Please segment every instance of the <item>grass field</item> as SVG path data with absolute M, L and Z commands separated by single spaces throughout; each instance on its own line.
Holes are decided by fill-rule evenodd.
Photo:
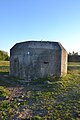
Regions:
M 58 78 L 54 77 L 50 77 L 43 79 L 33 80 L 32 82 L 28 83 L 8 76 L 9 68 L 9 62 L 2 62 L 1 60 L 0 65 L 0 120 L 24 120 L 22 119 L 27 120 L 80 120 L 80 63 L 69 63 L 68 66 L 68 74 L 64 77 Z
M 68 65 L 68 70 L 80 70 L 80 62 L 69 62 Z
M 9 72 L 9 70 L 10 62 L 8 61 L 0 61 L 0 72 Z

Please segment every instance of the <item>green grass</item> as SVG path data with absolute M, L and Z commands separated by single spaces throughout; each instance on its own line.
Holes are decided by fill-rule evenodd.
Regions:
M 0 61 L 0 66 L 9 66 L 10 64 L 10 62 L 8 61 Z
M 69 62 L 68 65 L 68 70 L 80 70 L 80 62 Z
M 80 66 L 80 62 L 70 62 L 69 61 L 68 66 L 70 65 L 71 66 Z
M 10 62 L 8 61 L 0 61 L 0 72 L 9 72 L 9 70 Z
M 43 84 L 36 85 L 41 88 L 43 89 L 38 91 L 37 90 L 35 86 L 34 94 L 33 92 L 31 95 L 32 99 L 35 99 L 35 101 L 31 107 L 33 110 L 34 112 L 37 109 L 42 110 L 42 113 L 46 114 L 45 112 L 45 108 L 47 108 L 47 115 L 45 115 L 47 116 L 40 118 L 44 120 L 45 119 L 49 119 L 58 120 L 56 119 L 63 120 L 77 120 L 79 119 L 80 109 L 80 104 L 79 106 L 80 102 L 80 72 L 78 71 L 77 70 L 75 75 L 75 71 L 73 72 L 70 71 L 66 77 L 63 77 L 59 79 L 57 77 L 57 81 L 56 78 L 52 78 L 46 79 L 52 83 L 48 84 Z
M 0 99 L 0 120 L 10 120 L 14 119 L 18 120 L 20 118 L 18 118 L 21 114 L 22 112 L 26 111 L 25 109 L 25 105 L 31 111 L 32 115 L 32 117 L 29 116 L 29 115 L 25 117 L 31 120 L 80 120 L 80 71 L 79 67 L 77 70 L 77 66 L 79 66 L 80 63 L 69 63 L 68 68 L 68 74 L 65 76 L 60 78 L 54 77 L 50 77 L 42 79 L 34 80 L 32 82 L 28 83 L 22 82 L 22 81 L 15 78 L 5 77 L 6 74 L 7 76 L 9 71 L 6 72 L 6 68 L 5 67 L 4 71 L 0 72 Z M 12 92 L 14 89 L 16 92 L 16 89 L 22 90 L 22 95 L 21 92 L 19 97 L 18 95 L 20 94 L 18 93 L 15 98 L 14 95 Z M 9 62 L 4 64 L 2 65 L 4 66 L 8 66 L 9 68 Z M 8 88 L 12 88 L 13 89 L 12 91 Z M 11 100 L 9 97 L 11 97 L 12 96 Z M 75 65 L 76 67 L 74 70 Z M 0 64 L 1 65 L 3 62 Z M 14 93 L 16 93 L 15 91 Z
M 7 97 L 5 96 L 9 95 L 9 91 L 5 88 L 6 87 L 0 86 L 0 98 L 3 97 Z

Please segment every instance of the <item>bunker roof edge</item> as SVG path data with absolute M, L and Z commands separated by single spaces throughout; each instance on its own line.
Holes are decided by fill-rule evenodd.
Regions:
M 36 42 L 37 44 L 37 42 L 48 43 L 53 43 L 57 44 L 60 48 L 65 50 L 67 52 L 65 48 L 64 48 L 60 42 L 50 41 L 41 41 L 29 40 L 31 41 L 27 41 L 16 43 L 10 50 L 10 51 L 15 47 L 16 47 L 21 44 L 29 43 L 32 42 L 30 43 L 34 42 L 32 43 Z

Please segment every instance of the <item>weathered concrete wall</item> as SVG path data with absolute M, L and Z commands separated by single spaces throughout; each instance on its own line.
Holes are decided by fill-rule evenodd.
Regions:
M 66 51 L 58 44 L 60 43 L 54 42 L 49 42 L 33 41 L 29 41 L 27 42 L 19 43 L 14 46 L 13 47 L 10 51 L 10 75 L 16 77 L 23 79 L 29 80 L 38 78 L 43 77 L 50 76 L 48 75 L 55 76 L 62 76 L 62 75 L 67 73 L 67 64 L 66 59 L 67 61 Z
M 68 58 L 67 60 L 68 56 L 67 51 L 66 53 L 64 48 L 62 48 L 61 53 L 61 76 L 68 74 L 67 73 L 67 64 Z

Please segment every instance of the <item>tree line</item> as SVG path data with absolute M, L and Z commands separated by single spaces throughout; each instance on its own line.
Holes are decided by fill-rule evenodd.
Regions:
M 80 54 L 77 53 L 79 52 L 74 52 L 73 50 L 73 52 L 68 54 L 68 62 L 80 62 Z
M 72 54 L 70 51 L 68 55 L 74 56 L 75 54 L 75 56 L 78 55 L 78 52 L 74 52 L 73 50 Z
M 7 54 L 9 53 L 1 50 L 0 51 L 0 61 L 9 61 L 10 60 L 10 56 Z

